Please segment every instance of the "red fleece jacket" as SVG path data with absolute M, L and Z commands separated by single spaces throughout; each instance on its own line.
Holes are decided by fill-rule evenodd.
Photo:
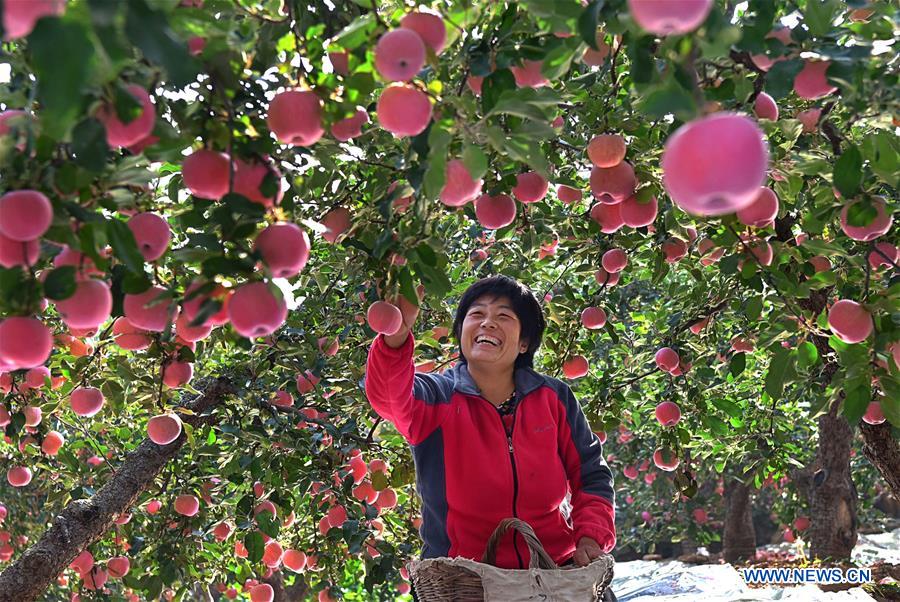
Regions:
M 411 334 L 400 348 L 390 348 L 379 334 L 368 352 L 365 392 L 376 413 L 393 423 L 411 445 L 416 466 L 417 488 L 423 503 L 423 523 L 420 533 L 424 542 L 423 557 L 460 556 L 480 560 L 487 540 L 501 519 L 513 516 L 530 523 L 550 556 L 559 564 L 571 558 L 581 537 L 593 538 L 608 553 L 615 545 L 613 478 L 600 446 L 570 388 L 564 382 L 522 367 L 514 373 L 517 401 L 511 437 L 507 437 L 498 409 L 482 397 L 464 361 L 442 374 L 416 374 L 413 361 L 414 340 Z M 496 565 L 505 568 L 527 568 L 530 553 L 519 535 L 509 534 L 498 548 Z M 565 517 L 560 506 L 571 491 L 571 516 Z

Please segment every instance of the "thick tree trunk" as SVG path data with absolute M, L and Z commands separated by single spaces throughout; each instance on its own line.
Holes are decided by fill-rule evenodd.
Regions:
M 893 438 L 891 425 L 887 422 L 877 425 L 871 425 L 860 421 L 860 428 L 864 439 L 863 452 L 867 459 L 874 465 L 890 487 L 895 498 L 900 499 L 900 445 L 897 440 Z
M 852 430 L 844 417 L 837 414 L 841 404 L 839 399 L 833 402 L 828 413 L 819 418 L 818 429 L 819 440 L 816 459 L 811 467 L 811 477 L 806 483 L 810 501 L 811 526 L 808 534 L 812 557 L 842 559 L 849 558 L 857 539 L 857 493 L 850 474 L 849 455 L 852 438 Z M 823 362 L 820 381 L 824 388 L 830 384 L 839 367 L 826 337 L 814 334 L 810 339 L 816 347 Z M 827 305 L 828 289 L 811 292 L 810 298 L 798 301 L 801 307 L 817 316 Z
M 818 558 L 848 559 L 857 541 L 857 493 L 850 474 L 850 449 L 852 438 L 852 430 L 844 417 L 835 415 L 839 404 L 834 404 L 832 411 L 819 418 L 819 441 L 816 460 L 817 469 L 812 476 L 812 485 L 810 489 L 811 514 L 813 518 L 809 534 L 812 556 Z
M 751 558 L 755 555 L 756 544 L 750 504 L 749 486 L 737 480 L 733 480 L 726 485 L 726 511 L 723 540 L 723 558 L 728 562 L 734 562 L 744 559 Z
M 0 575 L 0 602 L 28 602 L 38 599 L 50 584 L 85 548 L 104 535 L 113 524 L 116 517 L 129 509 L 140 495 L 150 486 L 163 468 L 179 451 L 186 439 L 183 433 L 175 442 L 162 447 L 146 440 L 134 451 L 129 454 L 109 481 L 92 498 L 73 501 L 56 517 L 50 527 L 35 544 L 28 549 Z M 183 421 L 196 426 L 207 423 L 209 419 L 200 414 L 223 401 L 225 397 L 236 392 L 235 388 L 226 378 L 219 378 L 208 385 L 202 395 L 184 406 L 194 414 L 182 414 Z

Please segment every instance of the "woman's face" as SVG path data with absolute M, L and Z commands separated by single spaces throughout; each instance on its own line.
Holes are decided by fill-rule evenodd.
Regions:
M 493 298 L 486 295 L 479 298 L 470 306 L 462 324 L 461 343 L 463 354 L 469 364 L 484 368 L 508 369 L 512 367 L 519 354 L 527 350 L 527 342 L 520 340 L 521 325 L 508 297 Z

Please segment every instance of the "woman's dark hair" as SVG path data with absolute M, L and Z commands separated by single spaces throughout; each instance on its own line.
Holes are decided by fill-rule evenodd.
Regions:
M 540 303 L 528 287 L 514 279 L 504 275 L 497 275 L 478 280 L 465 291 L 459 302 L 453 325 L 453 335 L 460 346 L 459 353 L 461 358 L 466 361 L 462 351 L 461 336 L 463 321 L 471 305 L 485 295 L 491 298 L 506 297 L 510 300 L 513 310 L 520 322 L 520 339 L 528 340 L 528 349 L 523 353 L 519 353 L 513 368 L 533 368 L 533 358 L 541 343 L 546 324 Z

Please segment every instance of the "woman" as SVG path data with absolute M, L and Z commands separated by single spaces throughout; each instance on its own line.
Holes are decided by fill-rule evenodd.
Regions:
M 452 333 L 460 345 L 459 362 L 443 374 L 414 373 L 412 328 L 419 309 L 402 297 L 398 301 L 404 326 L 394 335 L 378 335 L 369 351 L 365 384 L 366 395 L 377 413 L 394 424 L 411 445 L 416 467 L 418 492 L 422 499 L 423 523 L 420 532 L 424 542 L 423 558 L 461 556 L 480 561 L 487 541 L 501 519 L 514 516 L 530 524 L 552 558 L 560 565 L 572 562 L 581 567 L 615 546 L 613 479 L 602 450 L 570 388 L 564 382 L 533 371 L 533 357 L 541 342 L 545 324 L 539 302 L 527 287 L 513 279 L 502 275 L 482 279 L 470 286 L 459 302 Z M 503 568 L 527 568 L 529 551 L 518 533 L 509 533 L 497 548 L 496 565 Z M 571 492 L 570 506 L 564 502 Z

